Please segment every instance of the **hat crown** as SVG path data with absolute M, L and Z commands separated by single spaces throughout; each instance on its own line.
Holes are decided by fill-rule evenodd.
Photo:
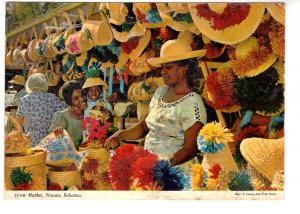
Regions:
M 26 84 L 25 83 L 25 78 L 23 76 L 17 75 L 12 79 L 12 83 L 22 85 Z
M 146 14 L 147 14 L 147 12 L 151 10 L 151 6 L 150 3 L 134 3 L 135 6 L 141 13 Z
M 192 48 L 191 47 L 185 40 L 181 39 L 178 39 L 174 40 L 170 40 L 163 44 L 162 48 L 161 46 L 160 56 L 163 57 L 168 57 L 175 56 L 179 54 L 183 54 L 192 52 Z
M 124 3 L 108 3 L 107 6 L 108 9 L 110 14 L 110 18 L 116 20 L 121 23 L 123 23 L 125 22 L 125 18 L 128 14 L 128 9 L 125 5 Z
M 250 38 L 245 41 L 244 41 L 237 45 L 237 46 L 235 51 L 237 59 L 241 59 L 247 57 L 250 51 L 259 46 L 257 39 L 254 37 L 250 37 Z
M 189 11 L 187 3 L 168 3 L 168 6 L 174 11 L 182 14 L 189 13 Z
M 208 3 L 208 7 L 214 12 L 220 14 L 222 14 L 223 13 L 225 8 L 226 8 L 227 4 L 228 3 Z

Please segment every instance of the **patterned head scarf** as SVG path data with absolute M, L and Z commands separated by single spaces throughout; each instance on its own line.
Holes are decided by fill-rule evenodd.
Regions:
M 48 88 L 48 81 L 45 75 L 41 73 L 37 73 L 32 75 L 27 79 L 25 88 L 28 93 L 35 92 L 47 92 Z

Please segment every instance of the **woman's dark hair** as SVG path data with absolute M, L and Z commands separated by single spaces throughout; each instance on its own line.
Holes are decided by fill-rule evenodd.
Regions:
M 63 87 L 62 91 L 62 95 L 64 100 L 67 105 L 71 106 L 73 105 L 72 102 L 72 95 L 73 91 L 77 89 L 81 89 L 81 86 L 79 82 L 75 80 L 71 80 L 73 81 L 70 81 L 66 83 L 61 87 Z
M 199 79 L 201 74 L 201 70 L 198 66 L 198 63 L 196 59 L 194 58 L 190 59 L 181 60 L 176 62 L 179 66 L 183 66 L 188 65 L 188 70 L 187 68 L 186 74 L 188 81 L 188 85 L 193 88 L 195 85 L 199 83 Z

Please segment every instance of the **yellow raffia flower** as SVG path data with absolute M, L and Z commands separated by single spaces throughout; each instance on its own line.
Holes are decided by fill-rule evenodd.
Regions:
M 233 136 L 235 136 L 231 133 L 229 131 L 227 128 L 223 127 L 221 123 L 213 122 L 207 124 L 200 130 L 199 134 L 203 135 L 203 140 L 207 142 L 216 143 L 223 143 L 233 142 Z
M 217 188 L 217 183 L 218 185 L 217 179 L 215 179 L 209 178 L 206 184 L 206 190 L 209 191 L 215 191 Z
M 227 189 L 228 184 L 229 180 L 229 178 L 228 174 L 225 170 L 221 170 L 219 173 L 218 180 L 219 186 L 219 190 L 222 191 L 226 191 Z
M 191 186 L 192 190 L 198 190 L 202 187 L 204 178 L 204 168 L 200 165 L 202 164 L 193 164 L 191 167 Z

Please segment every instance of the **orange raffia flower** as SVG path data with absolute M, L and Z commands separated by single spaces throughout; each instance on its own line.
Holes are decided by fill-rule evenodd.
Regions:
M 285 31 L 284 26 L 277 22 L 273 22 L 270 27 L 271 29 L 271 30 L 268 35 L 269 35 L 270 41 L 271 46 L 274 54 L 279 55 L 280 59 L 282 59 L 283 61 L 285 54 Z
M 204 168 L 200 165 L 202 164 L 193 164 L 191 167 L 191 186 L 192 190 L 200 190 L 198 189 L 202 188 L 204 177 Z
M 245 76 L 246 73 L 247 75 L 248 76 L 252 76 L 251 73 L 251 71 L 257 68 L 265 62 L 270 54 L 271 54 L 271 50 L 265 46 L 257 46 L 250 51 L 247 56 L 241 59 L 235 59 L 229 55 L 231 59 L 233 71 L 238 76 Z

